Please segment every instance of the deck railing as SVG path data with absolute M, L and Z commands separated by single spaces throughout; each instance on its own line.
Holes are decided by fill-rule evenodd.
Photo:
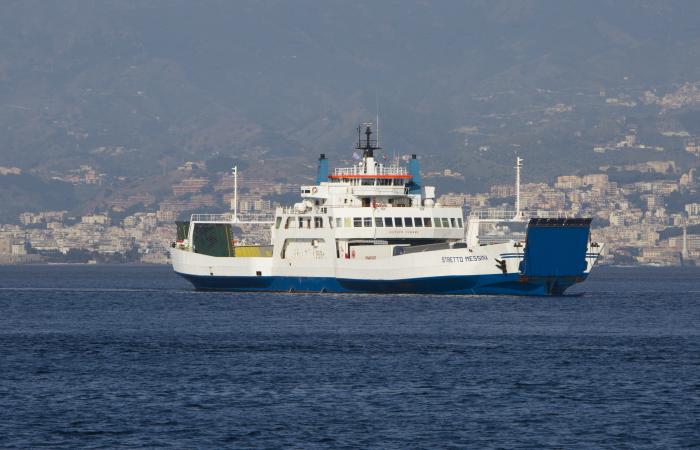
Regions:
M 487 220 L 513 220 L 516 215 L 516 211 L 498 210 L 481 210 L 477 211 L 471 211 L 468 217 L 472 219 Z
M 499 220 L 508 221 L 515 220 L 517 215 L 516 211 L 512 210 L 477 210 L 475 211 L 470 211 L 469 216 L 470 219 L 488 220 Z M 564 211 L 527 210 L 527 211 L 520 211 L 520 220 L 526 220 L 530 218 L 566 218 L 577 217 L 572 212 Z
M 223 214 L 191 214 L 191 222 L 201 222 L 224 223 L 229 223 L 233 221 L 233 215 L 229 213 Z
M 398 166 L 381 166 L 376 168 L 376 172 L 371 174 L 372 175 L 407 175 L 408 173 L 406 168 Z M 334 170 L 333 175 L 339 176 L 346 175 L 368 175 L 370 174 L 364 172 L 362 168 L 358 166 L 352 166 L 354 167 L 336 168 Z
M 191 214 L 191 222 L 220 223 L 229 223 L 252 224 L 271 224 L 274 220 L 274 215 L 271 213 L 249 213 L 239 214 L 235 221 L 232 213 L 226 213 L 222 214 Z

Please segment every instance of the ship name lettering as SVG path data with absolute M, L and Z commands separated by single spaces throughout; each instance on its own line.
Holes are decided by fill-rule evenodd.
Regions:
M 442 256 L 442 263 L 456 263 L 473 262 L 484 261 L 488 259 L 486 255 L 477 255 L 473 256 Z

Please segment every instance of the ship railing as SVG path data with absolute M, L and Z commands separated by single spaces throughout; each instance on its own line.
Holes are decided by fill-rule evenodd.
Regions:
M 241 224 L 257 224 L 262 225 L 273 224 L 275 215 L 271 212 L 249 213 L 239 213 L 237 217 L 235 222 Z
M 580 216 L 570 211 L 564 211 L 560 210 L 556 211 L 546 210 L 536 210 L 532 211 L 529 211 L 525 216 L 529 218 L 569 218 L 580 217 Z
M 569 218 L 576 217 L 576 214 L 569 211 L 530 210 L 522 211 L 518 214 L 516 211 L 508 210 L 476 210 L 469 213 L 469 219 L 487 220 L 520 221 L 524 221 L 530 218 Z
M 236 217 L 230 213 L 226 213 L 222 214 L 191 214 L 191 222 L 220 223 L 258 224 L 264 225 L 265 224 L 272 224 L 275 216 L 270 213 L 256 213 L 240 214 Z
M 191 214 L 191 222 L 200 222 L 223 223 L 229 223 L 233 221 L 233 215 L 229 213 L 223 214 Z
M 371 175 L 407 175 L 408 173 L 406 168 L 398 166 L 381 166 L 376 168 L 376 170 Z M 335 168 L 333 174 L 337 176 L 348 175 L 369 175 L 371 174 L 366 173 L 358 166 L 352 166 L 354 167 L 339 168 Z
M 312 214 L 328 214 L 334 210 L 348 210 L 373 208 L 378 211 L 386 211 L 389 207 L 393 211 L 401 212 L 401 210 L 407 207 L 386 204 L 381 202 L 378 202 L 373 205 L 367 206 L 343 204 L 325 204 L 321 206 L 314 206 L 310 208 L 302 210 L 298 210 L 292 206 L 279 206 L 276 210 L 277 214 L 305 215 Z M 416 209 L 420 211 L 433 210 L 436 208 L 423 206 L 411 206 L 410 208 Z
M 471 211 L 469 215 L 469 219 L 490 220 L 513 220 L 517 215 L 516 211 L 500 210 L 479 210 L 477 211 Z
M 490 245 L 506 243 L 515 240 L 520 242 L 524 241 L 524 236 L 516 235 L 518 234 L 514 234 L 510 236 L 501 236 L 497 237 L 489 236 L 479 236 L 478 239 L 479 245 Z

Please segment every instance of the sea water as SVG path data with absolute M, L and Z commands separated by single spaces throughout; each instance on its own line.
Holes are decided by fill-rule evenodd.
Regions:
M 0 448 L 227 448 L 627 448 L 700 447 L 700 268 L 596 269 L 588 281 L 571 289 L 569 296 L 549 298 L 405 295 L 226 293 L 196 292 L 164 266 L 0 266 Z

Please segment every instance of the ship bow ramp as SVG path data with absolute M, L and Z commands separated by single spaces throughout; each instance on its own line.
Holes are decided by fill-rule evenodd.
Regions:
M 554 219 L 532 218 L 528 224 L 524 258 L 520 265 L 521 281 L 544 284 L 548 295 L 561 295 L 570 286 L 585 279 L 587 264 L 586 257 L 588 246 L 591 218 L 560 218 Z

